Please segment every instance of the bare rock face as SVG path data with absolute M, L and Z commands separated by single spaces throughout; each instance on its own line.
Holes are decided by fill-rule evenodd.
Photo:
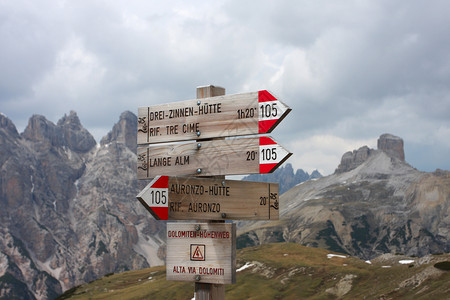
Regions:
M 18 138 L 18 134 L 19 135 L 15 126 L 11 120 L 6 116 L 4 114 L 0 113 L 0 128 L 4 129 L 8 134 L 14 137 Z
M 61 128 L 64 144 L 70 149 L 76 152 L 81 152 L 85 153 L 92 149 L 96 144 L 96 142 L 92 135 L 84 128 L 83 128 L 77 115 L 74 111 L 71 111 L 69 115 L 66 115 L 58 121 L 57 126 Z
M 379 137 L 377 144 L 377 148 L 380 150 L 384 151 L 388 156 L 400 159 L 401 161 L 405 161 L 404 148 L 403 138 L 398 137 L 391 134 L 384 134 Z
M 105 145 L 114 141 L 120 142 L 124 144 L 134 153 L 136 153 L 137 145 L 136 140 L 137 142 L 137 116 L 130 112 L 126 111 L 121 114 L 119 122 L 115 124 L 112 130 L 104 137 L 102 139 L 100 143 L 101 145 Z
M 378 150 L 371 149 L 365 145 L 357 150 L 349 151 L 342 156 L 341 161 L 338 167 L 335 171 L 335 174 L 338 174 L 350 171 L 356 168 L 365 162 L 366 162 L 369 157 L 377 153 L 377 151 L 382 151 L 388 155 L 389 157 L 398 159 L 402 161 L 405 161 L 403 140 L 400 138 L 391 134 L 384 134 L 379 137 L 377 145 Z
M 57 125 L 56 125 L 49 121 L 43 116 L 35 115 L 30 118 L 28 125 L 22 135 L 28 141 L 33 142 L 33 146 L 40 152 L 44 152 L 53 147 L 66 147 L 75 152 L 80 153 L 85 153 L 92 149 L 96 144 L 95 140 L 91 134 L 84 128 L 83 128 L 77 115 L 74 111 L 71 111 L 69 115 L 66 115 L 58 121 Z
M 62 133 L 60 129 L 56 125 L 49 121 L 43 116 L 39 115 L 33 115 L 29 120 L 28 125 L 22 135 L 23 138 L 31 142 L 33 146 L 37 151 L 42 152 L 48 151 L 52 147 L 58 147 L 62 146 Z
M 340 173 L 347 172 L 354 169 L 366 161 L 370 155 L 374 153 L 377 150 L 370 149 L 366 146 L 363 146 L 357 150 L 346 152 L 342 157 L 341 162 L 337 169 L 336 169 L 335 173 Z
M 165 230 L 164 223 L 154 220 L 135 197 L 146 184 L 136 180 L 136 139 L 137 117 L 125 112 L 101 145 L 97 145 L 91 134 L 82 126 L 76 112 L 63 116 L 56 125 L 40 115 L 32 116 L 25 131 L 19 136 L 13 122 L 0 113 L 0 298 L 39 299 L 54 299 L 57 295 L 74 286 L 94 280 L 108 273 L 125 271 L 163 264 L 163 259 L 157 255 L 164 247 Z

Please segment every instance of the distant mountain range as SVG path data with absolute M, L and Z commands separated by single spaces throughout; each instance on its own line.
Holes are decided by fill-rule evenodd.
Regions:
M 24 132 L 19 134 L 13 122 L 0 113 L 0 231 L 0 296 L 6 298 L 33 299 L 52 299 L 67 289 L 111 273 L 162 265 L 165 259 L 165 221 L 155 221 L 135 198 L 148 182 L 136 180 L 136 150 L 137 116 L 125 111 L 109 133 L 97 144 L 91 134 L 82 126 L 76 113 L 71 111 L 55 124 L 38 115 L 32 116 Z M 404 161 L 403 140 L 387 135 L 381 137 L 378 151 L 364 147 L 345 154 L 334 175 L 322 177 L 316 171 L 310 175 L 300 170 L 295 172 L 289 163 L 273 174 L 262 178 L 256 176 L 245 179 L 279 182 L 281 191 L 288 190 L 280 198 L 280 220 L 276 222 L 252 222 L 239 229 L 238 243 L 240 247 L 280 241 L 288 241 L 316 247 L 323 247 L 367 259 L 386 252 L 420 256 L 425 254 L 449 251 L 449 228 L 450 174 L 446 171 L 427 173 L 417 171 Z
M 323 176 L 316 170 L 311 173 L 311 175 L 299 168 L 295 173 L 291 164 L 287 163 L 284 167 L 280 167 L 272 173 L 264 174 L 252 174 L 244 177 L 242 180 L 247 181 L 269 182 L 274 183 L 279 183 L 279 189 L 280 195 L 287 191 L 291 188 L 298 184 L 311 179 L 317 179 Z

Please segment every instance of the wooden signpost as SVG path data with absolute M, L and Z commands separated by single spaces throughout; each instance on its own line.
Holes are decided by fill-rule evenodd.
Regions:
M 268 134 L 292 111 L 289 107 L 266 90 L 226 96 L 224 88 L 209 86 L 196 89 L 198 99 L 138 108 L 138 118 L 137 151 L 137 179 L 153 179 L 136 197 L 157 220 L 212 220 L 208 223 L 167 223 L 167 244 L 166 267 L 167 280 L 195 281 L 195 299 L 224 299 L 224 284 L 231 284 L 236 282 L 236 224 L 223 222 L 226 220 L 275 220 L 279 218 L 279 184 L 226 180 L 224 175 L 233 175 L 257 173 L 271 173 L 293 154 L 267 136 L 244 138 L 228 138 L 246 135 Z M 194 140 L 196 142 L 167 143 Z
M 138 144 L 147 144 L 209 138 L 237 136 L 270 133 L 281 122 L 291 109 L 281 101 L 275 98 L 270 92 L 265 90 L 256 92 L 206 98 L 138 108 Z
M 200 283 L 227 284 L 233 284 L 236 280 L 236 224 L 230 223 L 167 223 L 167 248 L 166 271 L 168 280 L 187 281 L 194 281 Z
M 279 185 L 275 183 L 253 182 L 234 180 L 226 180 L 211 178 L 179 177 L 158 176 L 137 195 L 138 199 L 151 214 L 158 220 L 277 220 L 279 216 Z
M 138 159 L 138 164 L 137 169 L 138 179 L 149 179 L 162 174 L 172 176 L 180 175 L 201 176 L 232 175 L 259 173 L 271 173 L 287 159 L 293 154 L 288 151 L 269 137 L 254 137 L 252 138 L 226 139 L 207 141 L 202 141 L 191 143 L 182 143 L 174 145 L 163 145 L 148 147 L 138 147 L 137 153 Z

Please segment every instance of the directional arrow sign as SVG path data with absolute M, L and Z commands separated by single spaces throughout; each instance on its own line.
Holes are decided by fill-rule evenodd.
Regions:
M 287 159 L 293 154 L 279 145 L 270 137 L 254 137 L 250 138 L 229 139 L 167 145 L 161 145 L 150 147 L 139 147 L 137 151 L 138 160 L 137 171 L 138 179 L 150 179 L 162 174 L 170 176 L 185 176 L 183 175 L 200 176 L 233 175 L 257 173 L 271 173 Z
M 275 98 L 269 91 L 264 90 L 256 92 L 237 94 L 177 102 L 147 107 L 138 108 L 138 125 L 137 144 L 148 144 L 199 139 L 248 135 L 270 133 L 284 118 L 291 110 L 286 104 Z
M 277 220 L 279 216 L 279 185 L 275 183 L 253 182 L 233 180 L 225 180 L 209 178 L 156 176 L 136 197 L 157 220 L 224 220 L 228 219 L 245 220 Z

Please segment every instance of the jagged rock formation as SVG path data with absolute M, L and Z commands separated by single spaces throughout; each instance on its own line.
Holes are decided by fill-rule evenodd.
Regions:
M 137 116 L 131 112 L 126 111 L 121 114 L 119 122 L 114 125 L 112 130 L 104 137 L 102 139 L 100 143 L 101 145 L 105 145 L 110 143 L 114 141 L 119 142 L 124 144 L 134 153 L 136 153 L 137 146 L 136 139 L 136 133 L 135 133 L 137 126 L 133 126 L 137 123 Z
M 74 111 L 59 120 L 56 125 L 39 115 L 32 116 L 25 130 L 20 136 L 11 120 L 0 113 L 0 213 L 0 298 L 52 299 L 63 291 L 75 285 L 90 281 L 109 273 L 163 264 L 164 257 L 158 254 L 159 247 L 164 244 L 164 223 L 155 221 L 134 197 L 144 187 L 145 183 L 136 181 L 135 164 L 137 118 L 131 112 L 125 112 L 109 134 L 97 145 L 91 134 L 83 127 Z
M 450 252 L 450 172 L 439 170 L 433 173 L 420 172 L 404 162 L 402 139 L 389 135 L 382 135 L 379 141 L 380 149 L 376 150 L 363 147 L 355 151 L 344 154 L 340 165 L 334 174 L 314 181 L 307 181 L 293 188 L 280 197 L 281 222 L 273 223 L 267 222 L 257 223 L 245 228 L 241 228 L 237 243 L 240 247 L 270 242 L 288 241 L 316 247 L 320 247 L 369 259 L 384 253 L 401 253 L 411 256 L 421 256 L 432 253 Z
M 377 150 L 371 149 L 367 146 L 363 146 L 357 150 L 347 152 L 343 155 L 339 166 L 335 171 L 335 173 L 342 173 L 350 171 L 356 168 L 362 164 L 367 161 L 370 156 L 378 153 Z M 405 161 L 404 150 L 404 144 L 402 139 L 391 134 L 382 134 L 377 141 L 377 145 L 378 151 L 381 151 L 387 154 L 389 157 L 398 159 L 403 162 Z
M 293 166 L 289 163 L 282 167 L 278 168 L 274 173 L 264 174 L 252 174 L 244 177 L 242 180 L 249 181 L 268 182 L 279 183 L 279 193 L 282 194 L 294 186 L 302 182 L 312 179 L 317 179 L 323 176 L 316 170 L 311 173 L 311 175 L 299 168 L 294 174 Z
M 341 162 L 337 169 L 336 169 L 335 173 L 342 173 L 350 171 L 356 168 L 367 160 L 368 158 L 375 150 L 371 149 L 370 150 L 367 146 L 363 146 L 357 150 L 346 152 L 342 157 Z

